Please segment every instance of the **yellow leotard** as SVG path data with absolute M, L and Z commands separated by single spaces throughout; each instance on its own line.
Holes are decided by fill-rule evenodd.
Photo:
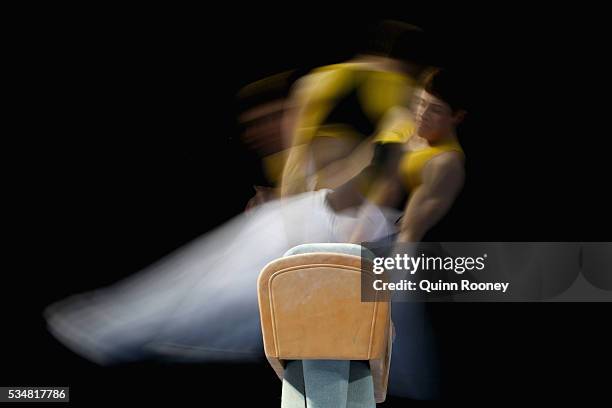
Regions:
M 401 157 L 398 168 L 401 181 L 407 190 L 411 191 L 417 188 L 422 182 L 422 171 L 426 164 L 433 158 L 443 153 L 453 151 L 459 152 L 464 158 L 464 151 L 456 138 L 448 138 L 423 149 L 407 152 Z
M 416 83 L 410 76 L 402 73 L 376 70 L 363 63 L 342 63 L 315 69 L 305 80 L 298 100 L 303 107 L 298 124 L 294 144 L 309 143 L 314 138 L 320 136 L 355 138 L 359 139 L 371 136 L 378 128 L 380 121 L 388 110 L 398 105 L 406 106 Z

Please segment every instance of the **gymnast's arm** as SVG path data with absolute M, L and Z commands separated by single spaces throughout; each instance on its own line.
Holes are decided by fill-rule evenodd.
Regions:
M 398 206 L 405 197 L 405 193 L 397 172 L 399 161 L 402 155 L 402 144 L 398 143 L 387 143 L 385 144 L 376 144 L 374 156 L 372 163 L 357 177 L 363 179 L 369 186 L 367 190 L 366 199 L 375 206 L 392 208 Z M 367 232 L 364 223 L 358 223 L 351 236 L 350 242 L 355 243 L 360 243 L 367 239 Z M 363 206 L 361 210 L 360 216 L 367 216 L 366 212 L 371 210 L 372 206 Z M 363 183 L 358 180 L 357 184 Z
M 399 243 L 418 242 L 424 237 L 425 233 L 441 219 L 451 207 L 464 184 L 465 174 L 462 156 L 457 152 L 451 151 L 439 155 L 431 159 L 425 166 L 422 173 L 422 184 L 412 192 L 405 208 L 397 241 Z

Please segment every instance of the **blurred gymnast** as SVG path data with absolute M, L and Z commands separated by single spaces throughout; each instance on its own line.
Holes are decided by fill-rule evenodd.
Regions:
M 284 109 L 293 124 L 286 137 L 292 145 L 282 182 L 283 198 L 260 205 L 195 240 L 140 272 L 109 287 L 74 296 L 49 306 L 45 311 L 49 330 L 67 346 L 89 359 L 104 364 L 158 357 L 189 361 L 233 361 L 258 360 L 262 358 L 262 345 L 255 287 L 258 273 L 268 262 L 281 256 L 290 248 L 303 243 L 324 242 L 349 242 L 358 224 L 363 238 L 373 240 L 395 232 L 395 224 L 380 208 L 363 199 L 353 205 L 354 199 L 340 200 L 354 194 L 353 188 L 339 188 L 334 200 L 328 199 L 331 187 L 340 186 L 345 182 L 329 180 L 338 176 L 328 172 L 329 166 L 341 161 L 351 162 L 365 150 L 371 150 L 372 142 L 358 144 L 375 134 L 388 133 L 382 118 L 396 106 L 405 105 L 413 90 L 415 65 L 399 58 L 419 41 L 421 31 L 411 26 L 393 22 L 384 22 L 374 37 L 372 45 L 358 61 L 319 69 L 304 79 L 291 98 L 291 109 Z M 313 188 L 302 188 L 305 178 L 318 180 Z M 343 148 L 333 157 L 325 151 Z M 314 154 L 305 155 L 302 146 L 307 146 Z M 368 160 L 362 160 L 361 168 L 368 166 Z M 336 201 L 343 203 L 343 208 L 337 208 Z M 346 182 L 352 177 L 342 175 Z M 372 98 L 363 100 L 362 94 Z
M 387 40 L 372 48 L 369 54 L 349 63 L 323 68 L 306 77 L 294 94 L 297 108 L 292 109 L 292 146 L 284 168 L 281 189 L 282 199 L 269 201 L 188 244 L 137 274 L 109 287 L 74 296 L 49 306 L 45 311 L 49 330 L 67 346 L 84 357 L 101 364 L 110 364 L 153 358 L 189 362 L 262 361 L 263 349 L 255 288 L 258 274 L 267 263 L 282 256 L 289 248 L 304 243 L 373 241 L 399 232 L 398 241 L 419 241 L 425 232 L 443 216 L 460 190 L 463 179 L 463 154 L 454 130 L 463 115 L 448 92 L 444 73 L 430 76 L 424 88 L 416 88 L 416 78 L 423 66 L 401 58 L 403 52 L 417 49 L 419 29 L 393 26 L 386 30 Z M 393 210 L 404 190 L 411 192 L 399 226 L 395 223 L 400 212 Z M 413 41 L 410 47 L 403 45 L 407 37 Z M 373 99 L 360 99 L 369 94 Z

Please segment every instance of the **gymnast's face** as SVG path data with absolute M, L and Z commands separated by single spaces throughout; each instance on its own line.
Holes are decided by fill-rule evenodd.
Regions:
M 440 99 L 420 88 L 415 94 L 413 101 L 413 108 L 417 129 L 417 134 L 425 139 L 429 142 L 434 142 L 453 133 L 456 125 L 456 119 L 450 106 Z

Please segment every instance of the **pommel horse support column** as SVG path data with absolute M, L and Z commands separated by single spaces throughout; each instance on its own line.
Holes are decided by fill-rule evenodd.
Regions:
M 286 360 L 368 360 L 371 371 L 374 387 L 374 396 L 377 403 L 384 402 L 386 395 L 390 364 L 392 337 L 391 309 L 388 301 L 361 302 L 361 274 L 370 272 L 362 268 L 361 246 L 352 244 L 306 244 L 292 248 L 283 257 L 269 263 L 261 272 L 258 281 L 258 296 L 265 354 L 270 364 L 280 379 L 284 378 L 284 368 Z

